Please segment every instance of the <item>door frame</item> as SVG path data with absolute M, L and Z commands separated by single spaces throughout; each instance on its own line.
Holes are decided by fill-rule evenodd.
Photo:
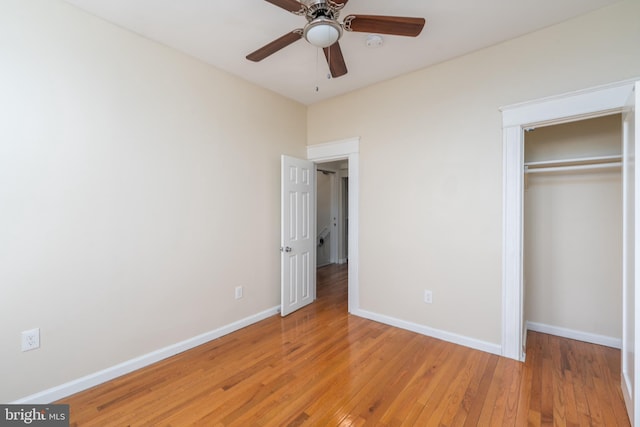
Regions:
M 523 229 L 524 133 L 525 129 L 583 120 L 622 112 L 637 79 L 633 79 L 584 90 L 500 108 L 503 124 L 503 241 L 502 266 L 502 355 L 512 359 L 524 361 L 524 334 L 523 303 L 524 299 L 523 282 Z
M 307 146 L 307 159 L 316 163 L 339 160 L 347 160 L 349 171 L 349 217 L 350 221 L 348 234 L 348 310 L 351 314 L 359 309 L 359 150 L 360 136 L 351 138 L 314 145 Z
M 636 81 L 635 92 L 629 98 L 625 110 L 622 115 L 623 147 L 623 258 L 622 266 L 623 280 L 623 323 L 622 327 L 621 388 L 628 415 L 632 425 L 640 425 L 640 400 L 638 396 L 638 377 L 640 362 L 636 347 L 639 341 L 638 319 L 635 313 L 640 304 L 637 290 L 639 255 L 638 251 L 640 235 L 637 224 L 640 224 L 640 212 L 638 206 L 640 183 L 640 175 L 637 170 L 636 163 L 637 146 L 640 139 L 638 129 L 637 111 L 639 86 Z

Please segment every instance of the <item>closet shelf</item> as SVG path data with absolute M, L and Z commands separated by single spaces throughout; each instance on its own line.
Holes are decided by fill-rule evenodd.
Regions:
M 622 166 L 622 155 L 609 155 L 607 156 L 585 157 L 579 158 L 543 161 L 529 162 L 525 162 L 524 167 L 525 173 L 531 173 L 554 172 L 578 170 L 616 168 Z

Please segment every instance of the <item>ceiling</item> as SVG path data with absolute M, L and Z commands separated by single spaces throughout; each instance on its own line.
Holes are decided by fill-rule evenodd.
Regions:
M 305 19 L 262 0 L 65 0 L 82 9 L 129 30 L 193 56 L 216 67 L 307 105 L 462 55 L 539 29 L 614 3 L 620 0 L 409 0 L 398 1 L 378 0 L 350 0 L 341 13 L 341 18 L 351 14 L 389 15 L 424 17 L 428 23 L 418 38 L 385 36 L 383 47 L 369 48 L 365 44 L 367 33 L 345 32 L 340 42 L 349 72 L 344 77 L 328 79 L 328 69 L 323 53 L 302 39 L 256 64 L 244 58 L 247 54 L 294 29 L 304 27 Z

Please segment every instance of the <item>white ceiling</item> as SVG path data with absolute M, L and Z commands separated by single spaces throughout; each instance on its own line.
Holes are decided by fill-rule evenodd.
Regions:
M 418 38 L 384 36 L 384 47 L 372 49 L 365 46 L 366 34 L 345 32 L 340 42 L 349 73 L 345 76 L 334 79 L 327 79 L 328 69 L 323 53 L 302 39 L 258 63 L 245 60 L 247 54 L 294 29 L 303 27 L 307 20 L 262 0 L 65 0 L 70 3 L 120 26 L 191 55 L 214 66 L 307 105 L 492 45 L 615 3 L 620 0 L 409 0 L 398 1 L 378 0 L 350 0 L 340 17 L 352 14 L 388 15 L 425 17 L 428 24 Z

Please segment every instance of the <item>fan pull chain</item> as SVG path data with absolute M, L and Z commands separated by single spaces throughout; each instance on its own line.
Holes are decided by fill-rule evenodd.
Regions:
M 328 62 L 329 70 L 331 70 L 331 56 L 332 58 L 331 51 L 331 46 L 330 46 L 326 49 L 328 49 L 327 64 Z M 330 80 L 331 78 L 331 74 L 329 71 L 327 74 L 327 80 Z
M 331 46 L 330 46 L 326 49 L 328 49 L 327 61 L 327 65 L 329 65 L 329 69 L 331 69 Z M 327 73 L 327 80 L 331 79 L 331 72 Z
M 319 81 L 318 77 L 319 71 L 319 54 L 320 50 L 318 47 L 316 50 L 316 66 L 315 81 L 316 79 L 315 92 L 318 93 L 319 91 Z

